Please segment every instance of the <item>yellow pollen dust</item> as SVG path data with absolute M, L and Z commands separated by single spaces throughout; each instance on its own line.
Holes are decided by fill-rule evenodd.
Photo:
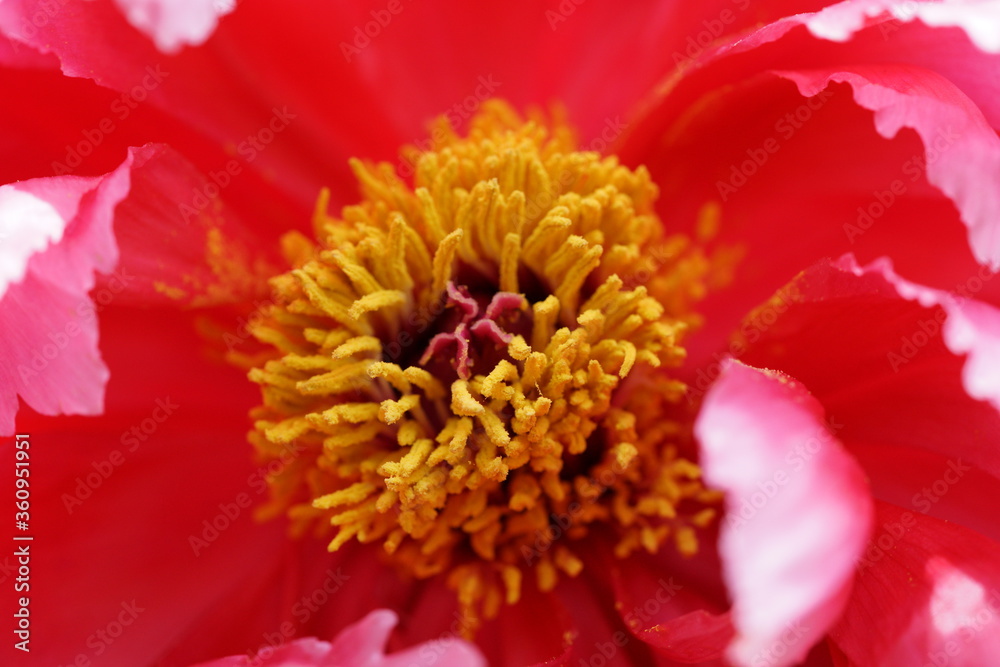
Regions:
M 249 376 L 262 387 L 263 404 L 253 412 L 252 441 L 264 461 L 282 461 L 271 469 L 272 513 L 287 511 L 298 533 L 317 526 L 330 533 L 330 551 L 353 541 L 380 544 L 386 558 L 409 577 L 446 576 L 472 626 L 518 600 L 525 585 L 547 591 L 584 569 L 586 540 L 599 523 L 613 538 L 614 553 L 622 558 L 638 548 L 656 552 L 666 540 L 686 555 L 698 550 L 695 530 L 713 520 L 717 495 L 702 486 L 699 467 L 679 453 L 684 429 L 667 415 L 681 402 L 685 386 L 667 374 L 685 358 L 680 338 L 696 320 L 690 305 L 702 296 L 709 263 L 684 235 L 667 236 L 653 208 L 658 191 L 644 168 L 629 170 L 612 157 L 577 150 L 572 131 L 538 113 L 526 120 L 502 102 L 491 101 L 471 121 L 467 136 L 460 136 L 443 120 L 437 124 L 431 149 L 409 152 L 415 170 L 410 184 L 389 165 L 352 162 L 364 198 L 338 217 L 328 214 L 328 193 L 321 195 L 315 218 L 316 244 L 293 232 L 284 242 L 294 269 L 271 280 L 277 299 L 252 332 L 270 351 Z

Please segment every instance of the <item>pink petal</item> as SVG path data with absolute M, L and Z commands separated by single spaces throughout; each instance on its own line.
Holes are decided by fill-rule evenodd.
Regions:
M 244 656 L 231 656 L 198 664 L 193 667 L 245 667 L 249 666 L 260 667 L 267 665 L 274 667 L 304 667 L 310 665 L 330 665 L 330 643 L 313 638 L 302 638 L 280 645 L 276 648 L 266 647 L 252 657 Z M 347 628 L 344 633 L 350 632 L 351 628 Z
M 950 298 L 940 291 L 915 289 L 922 304 L 935 303 L 942 305 L 949 316 L 943 330 L 945 341 L 951 351 L 957 354 L 967 354 L 966 361 L 963 371 L 963 383 L 970 396 L 988 401 L 1000 410 L 1000 311 L 996 307 L 971 300 L 961 301 Z M 900 278 L 896 283 L 904 297 L 903 282 Z
M 445 638 L 388 655 L 384 651 L 390 633 L 398 622 L 397 613 L 384 609 L 371 612 L 361 620 L 343 630 L 329 643 L 310 638 L 297 640 L 272 650 L 265 650 L 258 653 L 253 661 L 247 656 L 238 656 L 202 663 L 200 667 L 236 667 L 242 665 L 258 665 L 276 667 L 303 667 L 312 665 L 326 667 L 404 667 L 429 661 L 442 667 L 470 667 L 485 666 L 486 662 L 474 646 L 457 637 Z
M 1000 4 L 992 0 L 965 2 L 925 2 L 915 1 L 903 4 L 890 0 L 857 0 L 833 5 L 809 17 L 802 17 L 802 21 L 815 36 L 838 41 L 846 41 L 856 32 L 871 23 L 869 19 L 886 15 L 897 21 L 909 22 L 918 19 L 928 26 L 937 27 L 958 27 L 965 31 L 971 40 L 983 51 L 1000 52 Z
M 875 508 L 877 529 L 860 562 L 852 597 L 841 622 L 831 632 L 832 638 L 853 664 L 892 667 L 911 667 L 915 665 L 948 665 L 952 667 L 980 667 L 993 664 L 1000 653 L 1000 545 L 973 531 L 885 503 L 878 503 Z
M 66 222 L 50 203 L 10 184 L 0 186 L 0 300 L 11 283 L 17 283 L 24 279 L 30 258 L 39 251 L 43 251 L 53 242 L 59 242 L 62 238 Z
M 112 231 L 113 210 L 128 193 L 132 165 L 150 153 L 144 150 L 138 157 L 132 153 L 117 170 L 98 178 L 58 177 L 36 179 L 2 187 L 0 191 L 4 233 L 11 235 L 0 255 L 0 288 L 0 338 L 6 341 L 0 360 L 0 434 L 13 433 L 18 394 L 32 407 L 43 414 L 99 414 L 103 408 L 103 394 L 109 373 L 100 358 L 95 303 L 86 295 L 94 285 L 94 272 L 111 272 L 119 257 Z
M 0 332 L 11 344 L 5 348 L 0 364 L 4 390 L 0 395 L 0 433 L 13 432 L 18 395 L 36 410 L 45 414 L 99 414 L 103 408 L 103 393 L 108 374 L 97 349 L 97 316 L 111 301 L 151 303 L 157 301 L 203 305 L 231 302 L 261 293 L 271 266 L 249 250 L 252 239 L 218 197 L 218 188 L 200 205 L 191 198 L 211 184 L 174 152 L 160 145 L 130 150 L 124 163 L 106 176 L 94 178 L 67 176 L 35 179 L 1 187 L 2 232 L 11 236 L 0 250 Z M 111 273 L 118 263 L 120 243 L 123 262 L 111 277 L 100 280 L 92 299 L 86 295 L 95 285 L 94 272 Z
M 58 69 L 58 59 L 50 55 L 44 55 L 35 49 L 20 42 L 8 34 L 6 40 L 0 40 L 0 64 L 6 67 L 49 69 Z
M 694 429 L 702 447 L 702 463 L 706 482 L 727 492 L 727 515 L 723 525 L 720 545 L 726 581 L 733 599 L 732 620 L 738 634 L 726 654 L 737 665 L 755 665 L 766 659 L 775 665 L 791 665 L 802 659 L 838 619 L 850 592 L 854 564 L 869 535 L 872 515 L 871 499 L 861 471 L 830 431 L 819 403 L 797 382 L 780 373 L 761 371 L 733 361 L 724 365 L 719 378 L 707 395 Z
M 160 50 L 165 53 L 173 53 L 185 45 L 197 46 L 204 42 L 214 30 L 220 18 L 234 9 L 237 0 L 115 0 L 119 8 L 131 24 L 151 38 Z
M 394 611 L 383 610 L 373 612 L 358 623 L 342 631 L 333 642 L 329 656 L 329 664 L 354 664 L 359 666 L 384 667 L 405 667 L 418 659 L 425 659 L 428 654 L 434 655 L 434 663 L 447 667 L 470 667 L 485 666 L 486 662 L 475 646 L 456 636 L 445 637 L 386 656 L 383 652 L 385 643 L 391 630 L 399 621 Z
M 922 3 L 913 8 L 911 14 L 929 26 L 940 27 L 957 26 L 966 32 L 971 40 L 982 50 L 995 53 L 1000 52 L 1000 3 L 988 0 L 978 2 L 960 3 Z M 908 20 L 907 12 L 905 10 L 895 14 L 902 20 Z

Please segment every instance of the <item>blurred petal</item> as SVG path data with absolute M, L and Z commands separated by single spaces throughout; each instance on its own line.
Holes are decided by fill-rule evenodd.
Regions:
M 876 504 L 877 531 L 860 563 L 851 600 L 841 622 L 830 632 L 833 640 L 853 664 L 892 667 L 911 667 L 915 665 L 949 665 L 955 667 L 980 667 L 994 663 L 1000 649 L 1000 545 L 973 531 L 884 503 Z
M 237 0 L 115 0 L 117 5 L 131 24 L 151 38 L 160 50 L 166 53 L 175 52 L 185 45 L 198 45 L 204 42 L 214 30 L 220 17 L 232 11 Z
M 850 592 L 854 564 L 871 532 L 872 501 L 860 468 L 842 448 L 827 426 L 821 406 L 801 385 L 787 376 L 729 362 L 706 397 L 694 429 L 702 447 L 702 464 L 706 482 L 727 492 L 727 513 L 723 524 L 720 545 L 726 581 L 733 599 L 732 620 L 737 634 L 726 655 L 738 665 L 757 665 L 764 659 L 775 665 L 791 665 L 801 660 L 839 618 Z
M 981 49 L 988 52 L 1000 52 L 1000 3 L 993 0 L 978 0 L 954 2 L 928 2 L 913 1 L 902 3 L 891 0 L 854 0 L 850 2 L 842 2 L 801 20 L 815 36 L 838 41 L 846 41 L 856 32 L 870 23 L 869 19 L 887 14 L 897 21 L 910 21 L 918 19 L 929 27 L 958 27 L 965 31 L 973 42 Z
M 378 610 L 372 612 L 356 623 L 343 629 L 331 643 L 310 639 L 300 639 L 271 651 L 261 651 L 252 662 L 248 656 L 238 656 L 204 663 L 199 667 L 236 667 L 246 665 L 259 665 L 273 667 L 304 667 L 312 665 L 326 667 L 402 667 L 429 662 L 442 667 L 485 667 L 486 662 L 474 645 L 456 637 L 440 640 L 388 655 L 384 653 L 389 634 L 399 621 L 396 613 L 390 610 Z
M 867 474 L 873 496 L 878 500 L 913 509 L 927 515 L 972 529 L 995 541 L 1000 542 L 1000 526 L 996 519 L 996 507 L 981 499 L 1000 497 L 1000 480 L 974 465 L 957 451 L 934 451 L 902 445 L 877 442 L 848 442 L 847 445 Z
M 530 584 L 522 588 L 522 597 L 517 606 L 503 605 L 497 618 L 485 623 L 477 638 L 477 643 L 490 658 L 491 664 L 507 667 L 530 665 L 537 667 L 554 667 L 567 664 L 576 651 L 588 652 L 593 644 L 582 644 L 580 633 L 574 624 L 574 618 L 556 593 L 542 593 Z M 532 614 L 525 614 L 524 609 L 532 609 Z M 539 623 L 538 618 L 544 618 L 546 623 Z

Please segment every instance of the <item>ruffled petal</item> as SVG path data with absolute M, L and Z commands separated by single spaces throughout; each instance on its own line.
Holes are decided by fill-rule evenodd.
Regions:
M 955 667 L 980 667 L 994 663 L 1000 648 L 1000 545 L 973 531 L 886 503 L 878 503 L 875 508 L 877 529 L 859 564 L 853 594 L 841 621 L 831 632 L 831 636 L 843 653 L 856 665 L 878 665 L 886 667 L 911 667 L 915 665 L 947 665 Z
M 996 374 L 1000 352 L 997 342 L 1000 329 L 1000 310 L 967 297 L 919 286 L 896 275 L 887 259 L 862 267 L 849 255 L 835 262 L 822 262 L 804 272 L 747 317 L 731 347 L 746 363 L 782 369 L 803 381 L 844 428 L 840 435 L 844 441 L 920 448 L 962 460 L 1000 478 L 1000 455 L 995 444 L 1000 436 Z M 982 287 L 983 279 L 975 275 L 973 286 Z
M 0 186 L 0 300 L 10 284 L 20 282 L 26 275 L 31 257 L 62 239 L 66 223 L 53 206 L 45 200 L 9 184 Z
M 878 133 L 890 140 L 904 127 L 912 128 L 921 136 L 927 156 L 926 178 L 955 202 L 968 229 L 970 245 L 981 262 L 1000 270 L 1000 139 L 971 100 L 946 79 L 932 72 L 913 68 L 880 65 L 839 70 L 787 71 L 778 74 L 793 81 L 804 96 L 811 97 L 818 94 L 832 82 L 845 82 L 852 86 L 855 100 L 860 106 L 875 112 L 874 120 Z
M 992 128 L 1000 127 L 1000 87 L 992 73 L 1000 66 L 1000 56 L 981 52 L 962 31 L 931 28 L 921 22 L 901 23 L 886 15 L 859 28 L 846 44 L 819 40 L 802 25 L 813 14 L 788 18 L 706 49 L 680 76 L 668 77 L 647 102 L 643 116 L 631 126 L 621 155 L 628 164 L 646 164 L 661 188 L 660 214 L 668 228 L 696 234 L 703 229 L 718 229 L 710 244 L 745 250 L 731 286 L 708 298 L 703 309 L 709 326 L 690 342 L 693 360 L 712 352 L 742 314 L 812 262 L 852 250 L 866 261 L 882 255 L 892 256 L 910 277 L 946 289 L 995 255 L 996 214 L 989 215 L 996 199 L 998 141 Z M 902 128 L 888 141 L 874 113 L 875 100 L 855 102 L 851 84 L 832 84 L 808 99 L 772 76 L 794 70 L 808 78 L 809 72 L 871 74 L 870 84 L 889 89 L 895 104 L 893 124 Z M 990 185 L 974 191 L 959 183 L 965 168 L 954 156 L 979 165 L 975 178 Z M 942 119 L 957 119 L 976 142 L 963 145 Z M 940 261 L 926 262 L 927 239 L 935 245 Z M 889 39 L 878 29 L 892 27 Z
M 736 362 L 727 362 L 705 400 L 694 429 L 702 447 L 702 465 L 707 483 L 728 493 L 720 547 L 727 585 L 733 598 L 732 621 L 737 634 L 726 655 L 737 665 L 757 665 L 764 659 L 775 665 L 790 665 L 800 661 L 838 619 L 850 593 L 854 565 L 871 531 L 872 501 L 861 470 L 840 445 L 825 420 L 821 406 L 799 383 L 782 374 L 758 370 Z
M 429 662 L 442 667 L 485 667 L 486 662 L 475 646 L 458 637 L 444 638 L 389 655 L 385 655 L 385 646 L 391 631 L 399 621 L 395 612 L 383 609 L 372 612 L 359 621 L 341 631 L 331 643 L 309 638 L 297 640 L 269 651 L 261 651 L 252 659 L 247 656 L 238 656 L 202 663 L 200 667 L 231 667 L 255 665 L 274 667 L 304 667 L 310 665 L 326 667 L 402 667 Z
M 847 41 L 859 30 L 873 23 L 872 18 L 890 16 L 894 21 L 909 22 L 918 19 L 929 27 L 959 27 L 982 51 L 1000 53 L 1000 3 L 991 0 L 967 2 L 939 2 L 917 1 L 902 3 L 892 0 L 855 0 L 834 5 L 812 15 L 800 19 L 815 36 L 836 41 Z
M 18 395 L 36 410 L 45 414 L 99 414 L 103 408 L 104 387 L 109 375 L 99 353 L 95 302 L 87 295 L 95 283 L 95 272 L 111 273 L 119 257 L 112 230 L 113 212 L 128 192 L 133 162 L 144 159 L 148 152 L 130 155 L 118 169 L 101 178 L 56 177 L 30 180 L 0 188 L 0 218 L 5 239 L 0 253 L 0 288 L 0 336 L 5 342 L 0 359 L 0 434 L 13 434 Z
M 174 117 L 218 146 L 226 146 L 230 153 L 215 163 L 197 165 L 205 172 L 225 169 L 227 159 L 237 156 L 242 167 L 268 182 L 295 202 L 297 218 L 264 220 L 261 224 L 307 227 L 312 208 L 321 187 L 329 183 L 345 196 L 356 192 L 346 161 L 351 154 L 390 157 L 403 138 L 362 128 L 383 128 L 370 101 L 371 95 L 358 85 L 358 78 L 339 57 L 330 61 L 330 76 L 300 65 L 316 60 L 317 44 L 329 42 L 327 34 L 304 35 L 306 28 L 326 30 L 323 19 L 303 21 L 291 13 L 263 10 L 268 16 L 248 29 L 238 25 L 222 39 L 217 35 L 202 48 L 185 50 L 178 54 L 161 54 L 147 38 L 131 27 L 111 0 L 58 4 L 54 8 L 44 0 L 11 0 L 0 5 L 0 31 L 22 47 L 55 56 L 64 75 L 90 79 L 119 93 L 111 101 L 109 121 L 117 125 L 146 104 Z M 269 77 L 266 63 L 274 62 L 279 55 L 295 68 L 283 81 Z M 284 90 L 292 76 L 309 78 L 299 96 Z M 278 47 L 259 38 L 261 34 L 284 34 Z M 358 129 L 348 137 L 340 130 L 349 125 Z M 37 15 L 45 17 L 36 24 L 30 18 Z M 281 30 L 294 23 L 298 30 Z M 143 140 L 163 139 L 158 134 Z M 334 80 L 334 85 L 315 84 Z M 296 45 L 307 48 L 295 53 Z
M 129 22 L 152 39 L 161 52 L 174 53 L 186 45 L 198 45 L 204 42 L 214 30 L 220 17 L 232 11 L 237 0 L 128 0 L 115 0 L 117 5 Z
M 506 97 L 519 106 L 564 102 L 588 149 L 609 150 L 630 126 L 633 107 L 665 73 L 677 67 L 676 59 L 695 37 L 715 39 L 725 30 L 735 30 L 821 5 L 821 0 L 779 0 L 750 3 L 716 0 L 707 7 L 644 0 L 624 7 L 592 3 L 584 6 L 552 0 L 542 5 L 458 4 L 431 0 L 410 6 L 377 1 L 336 4 L 312 0 L 298 6 L 300 13 L 280 11 L 264 3 L 242 3 L 203 47 L 165 57 L 130 26 L 110 0 L 68 4 L 48 13 L 46 0 L 8 0 L 0 9 L 0 28 L 19 45 L 56 57 L 66 75 L 90 78 L 129 97 L 134 90 L 144 101 L 186 121 L 211 140 L 234 148 L 299 205 L 304 219 L 321 185 L 331 185 L 338 206 L 357 196 L 345 159 L 350 156 L 397 161 L 399 145 L 424 140 L 429 119 L 445 114 L 462 125 L 487 97 Z M 182 8 L 192 2 L 200 15 L 208 13 L 208 0 L 188 0 L 180 5 L 153 0 L 118 0 L 122 5 L 172 9 L 156 14 L 160 20 L 188 14 Z M 275 114 L 274 102 L 279 100 L 281 134 L 262 152 L 247 140 L 265 132 Z M 39 26 L 29 23 L 35 13 L 44 17 Z M 404 172 L 412 166 L 400 160 L 396 164 Z M 160 86 L 157 79 L 167 76 L 170 84 Z
M 152 304 L 158 301 L 200 306 L 234 302 L 263 292 L 273 265 L 251 250 L 253 239 L 219 198 L 219 186 L 198 174 L 185 160 L 166 147 L 153 145 L 130 150 L 125 161 L 114 171 L 97 179 L 68 176 L 35 179 L 1 187 L 0 204 L 3 208 L 2 233 L 10 237 L 0 250 L 0 335 L 9 342 L 0 358 L 0 375 L 5 389 L 0 394 L 0 433 L 12 432 L 18 394 L 34 409 L 45 414 L 100 414 L 103 404 L 103 389 L 109 375 L 97 349 L 97 314 L 112 302 Z M 97 281 L 97 291 L 87 295 L 95 285 L 95 271 L 110 275 Z M 124 261 L 118 266 L 119 244 Z

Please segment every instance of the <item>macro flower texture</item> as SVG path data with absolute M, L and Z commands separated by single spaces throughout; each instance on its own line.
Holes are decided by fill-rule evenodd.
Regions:
M 891 667 L 989 667 L 1000 663 L 1000 264 L 1000 1 L 848 0 L 545 0 L 506 3 L 415 0 L 280 3 L 265 0 L 0 0 L 0 143 L 0 497 L 3 664 L 412 667 L 669 665 Z

